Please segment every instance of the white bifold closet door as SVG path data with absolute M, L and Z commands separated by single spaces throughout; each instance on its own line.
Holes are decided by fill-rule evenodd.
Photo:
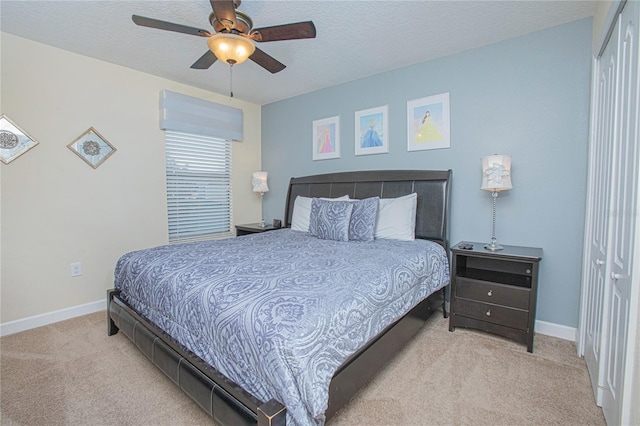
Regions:
M 616 126 L 613 155 L 613 176 L 610 230 L 609 292 L 606 337 L 603 348 L 606 352 L 602 364 L 605 382 L 603 389 L 602 405 L 607 422 L 611 424 L 622 424 L 621 406 L 625 398 L 625 372 L 632 370 L 632 364 L 625 361 L 632 358 L 626 348 L 629 342 L 630 310 L 638 307 L 637 295 L 632 307 L 632 281 L 634 265 L 634 246 L 636 242 L 638 215 L 638 167 L 640 162 L 638 121 L 640 93 L 639 91 L 638 56 L 640 52 L 638 41 L 638 14 L 640 3 L 636 1 L 627 2 L 620 17 L 618 71 L 618 90 L 616 102 Z M 638 275 L 636 270 L 636 288 Z
M 602 332 L 604 309 L 607 304 L 605 297 L 610 296 L 606 289 L 607 283 L 606 270 L 609 242 L 609 220 L 610 216 L 612 155 L 615 124 L 615 106 L 618 63 L 618 38 L 612 36 L 604 52 L 597 60 L 595 76 L 596 82 L 592 105 L 592 132 L 589 173 L 589 195 L 588 228 L 586 234 L 586 257 L 588 261 L 585 265 L 586 269 L 583 273 L 586 277 L 582 303 L 586 305 L 586 320 L 583 325 L 584 339 L 584 355 L 591 378 L 598 378 L 592 381 L 597 402 L 601 405 L 602 395 L 598 385 L 602 380 L 600 368 Z M 617 33 L 620 24 L 616 24 L 613 34 Z
M 626 3 L 617 19 L 609 41 L 602 54 L 596 61 L 592 121 L 592 131 L 589 172 L 589 195 L 585 241 L 585 253 L 581 327 L 581 346 L 589 371 L 598 405 L 602 406 L 606 421 L 610 425 L 629 424 L 632 406 L 632 380 L 630 374 L 633 370 L 635 329 L 638 318 L 640 275 L 639 255 L 640 245 L 638 222 L 640 144 L 639 137 L 640 89 L 638 67 L 640 2 L 632 1 Z

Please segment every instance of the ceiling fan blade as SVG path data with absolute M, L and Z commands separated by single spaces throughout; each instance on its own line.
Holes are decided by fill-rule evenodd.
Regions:
M 259 42 L 263 42 L 298 39 L 316 38 L 316 28 L 312 21 L 306 21 L 302 22 L 273 26 L 255 29 L 251 34 L 254 40 Z
M 209 50 L 208 50 L 193 64 L 192 64 L 190 68 L 195 69 L 208 69 L 217 59 L 217 57 Z
M 229 31 L 236 27 L 236 15 L 235 8 L 233 0 L 210 0 L 211 5 L 217 21 L 225 27 Z
M 276 73 L 283 70 L 286 66 L 275 59 L 263 51 L 256 47 L 255 52 L 248 58 L 272 73 Z
M 209 37 L 212 35 L 209 31 L 179 24 L 168 22 L 136 15 L 132 15 L 132 19 L 135 24 L 142 26 L 181 33 L 205 37 Z

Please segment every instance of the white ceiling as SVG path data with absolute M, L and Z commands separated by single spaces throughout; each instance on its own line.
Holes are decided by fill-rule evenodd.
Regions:
M 250 60 L 233 68 L 233 90 L 235 98 L 262 105 L 375 74 L 459 52 L 594 15 L 596 1 L 523 1 L 451 0 L 447 1 L 309 0 L 244 0 L 239 8 L 252 17 L 255 28 L 309 20 L 314 21 L 318 36 L 314 39 L 260 43 L 259 48 L 288 66 L 285 70 L 273 75 Z M 209 70 L 195 70 L 189 68 L 207 49 L 206 38 L 136 26 L 130 18 L 135 14 L 213 31 L 208 21 L 211 6 L 208 0 L 168 1 L 24 1 L 1 0 L 0 7 L 2 31 L 70 51 L 219 93 L 228 94 L 230 86 L 229 66 L 217 60 Z

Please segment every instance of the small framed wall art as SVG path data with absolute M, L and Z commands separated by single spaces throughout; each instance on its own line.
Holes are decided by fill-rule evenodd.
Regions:
M 72 151 L 81 158 L 89 165 L 95 169 L 100 165 L 116 151 L 115 147 L 109 143 L 107 139 L 102 136 L 98 131 L 92 127 L 66 146 Z
M 413 100 L 407 102 L 407 119 L 408 151 L 428 150 L 446 148 L 450 148 L 450 115 L 449 92 Z
M 5 114 L 0 114 L 0 160 L 5 164 L 7 164 L 14 160 L 32 148 L 39 144 L 37 141 L 15 123 Z
M 389 153 L 388 130 L 388 106 L 374 108 L 355 112 L 355 155 L 363 155 L 385 153 Z
M 340 158 L 340 117 L 337 116 L 327 118 L 313 121 L 313 155 L 312 160 L 320 160 Z

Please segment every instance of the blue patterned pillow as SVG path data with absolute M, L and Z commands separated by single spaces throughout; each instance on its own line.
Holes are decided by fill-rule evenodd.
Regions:
M 350 201 L 354 206 L 349 226 L 349 240 L 360 241 L 373 241 L 374 239 L 376 221 L 379 201 L 379 197 L 366 198 L 366 199 Z
M 322 239 L 340 241 L 349 241 L 349 225 L 354 205 L 347 201 L 330 201 L 314 198 L 312 201 L 309 230 L 310 234 Z

